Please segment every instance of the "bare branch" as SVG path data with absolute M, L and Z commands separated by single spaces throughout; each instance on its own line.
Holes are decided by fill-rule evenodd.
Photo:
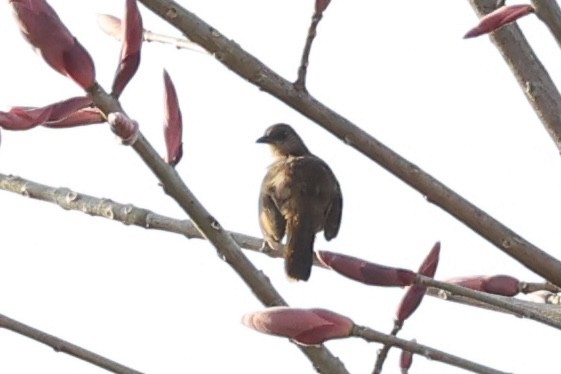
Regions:
M 83 348 L 37 329 L 14 320 L 4 315 L 0 314 L 0 327 L 10 330 L 51 347 L 57 352 L 62 352 L 70 355 L 114 373 L 127 374 L 140 374 L 141 372 L 130 368 Z
M 352 330 L 351 335 L 357 337 L 361 338 L 369 342 L 378 342 L 386 345 L 399 347 L 405 350 L 432 360 L 443 362 L 473 372 L 485 374 L 506 374 L 506 372 L 500 371 L 465 359 L 418 343 L 398 338 L 394 336 L 385 334 L 364 326 L 355 325 Z
M 561 47 L 561 10 L 557 2 L 558 1 L 544 0 L 532 0 L 532 3 L 535 9 L 537 15 L 546 25 L 556 40 L 559 46 Z
M 167 0 L 140 0 L 144 5 L 184 33 L 188 38 L 206 49 L 228 68 L 320 125 L 337 137 L 386 169 L 419 192 L 430 201 L 443 209 L 462 222 L 510 256 L 514 258 L 533 271 L 557 285 L 561 287 L 561 262 L 528 241 L 462 197 L 445 185 L 377 140 L 347 119 L 327 107 L 307 93 L 298 90 L 290 83 L 208 24 L 173 1 Z M 561 100 L 557 106 L 551 105 L 551 109 L 557 113 L 561 113 Z
M 557 147 L 561 151 L 561 114 L 561 96 L 550 76 L 536 55 L 519 28 L 515 23 L 502 28 L 491 34 L 491 39 L 507 63 L 518 82 L 523 92 Z M 470 0 L 472 6 L 478 15 L 482 16 L 496 9 L 496 0 Z M 557 2 L 547 0 L 542 3 L 553 3 Z M 549 23 L 548 28 L 554 25 Z M 543 12 L 540 17 L 544 16 Z

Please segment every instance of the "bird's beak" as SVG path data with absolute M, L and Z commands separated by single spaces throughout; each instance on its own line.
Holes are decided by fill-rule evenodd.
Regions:
M 269 144 L 272 142 L 271 138 L 268 136 L 266 135 L 261 137 L 256 140 L 256 143 L 260 143 Z

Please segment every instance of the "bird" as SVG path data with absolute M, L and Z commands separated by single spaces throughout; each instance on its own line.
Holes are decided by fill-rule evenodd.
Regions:
M 337 236 L 340 227 L 342 212 L 342 196 L 339 182 L 330 168 L 324 161 L 310 152 L 301 138 L 291 126 L 283 123 L 278 123 L 269 127 L 263 136 L 257 139 L 257 143 L 269 144 L 275 160 L 268 168 L 262 182 L 259 199 L 259 223 L 265 242 L 272 250 L 282 249 L 281 242 L 286 233 L 285 272 L 290 279 L 307 281 L 310 277 L 314 256 L 313 247 L 316 233 L 323 230 L 325 239 L 330 240 Z

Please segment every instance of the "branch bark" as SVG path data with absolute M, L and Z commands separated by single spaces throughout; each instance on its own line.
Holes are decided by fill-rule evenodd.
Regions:
M 57 352 L 62 352 L 70 355 L 112 372 L 122 374 L 142 374 L 140 372 L 130 368 L 83 348 L 37 329 L 19 322 L 4 315 L 0 314 L 0 327 L 10 330 L 51 347 Z
M 369 342 L 377 342 L 382 343 L 388 346 L 395 346 L 407 351 L 423 356 L 429 359 L 442 362 L 470 371 L 483 374 L 506 374 L 506 372 L 500 371 L 465 359 L 415 342 L 409 341 L 390 335 L 382 333 L 364 326 L 354 325 L 350 335 L 361 338 Z
M 490 35 L 491 40 L 497 48 L 514 75 L 527 99 L 557 147 L 561 151 L 561 101 L 561 95 L 544 66 L 536 55 L 516 23 L 501 28 Z M 537 10 L 539 17 L 546 20 L 546 25 L 554 32 L 561 32 L 559 21 L 554 14 L 545 14 L 555 6 L 555 1 L 545 0 L 547 1 L 534 1 L 534 5 L 538 5 Z M 496 0 L 470 0 L 471 5 L 480 17 L 496 9 Z
M 173 1 L 167 0 L 140 0 L 144 5 L 185 34 L 191 40 L 205 48 L 223 64 L 234 72 L 312 120 L 387 170 L 418 191 L 430 201 L 443 209 L 500 249 L 536 273 L 561 287 L 561 262 L 528 241 L 424 171 L 395 152 L 342 116 L 318 101 L 308 93 L 296 89 L 293 84 L 280 76 L 260 61 L 205 22 Z M 534 85 L 531 92 L 542 95 L 549 93 Z M 561 101 L 550 107 L 557 113 L 561 113 Z M 558 123 L 555 131 L 561 144 L 561 123 Z

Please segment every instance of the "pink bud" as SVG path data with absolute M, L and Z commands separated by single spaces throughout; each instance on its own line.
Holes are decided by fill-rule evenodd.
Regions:
M 60 73 L 69 77 L 86 90 L 95 83 L 95 68 L 91 57 L 81 44 L 77 41 L 60 20 L 55 11 L 43 0 L 9 0 L 12 6 L 22 34 L 51 67 Z
M 122 23 L 120 19 L 111 15 L 105 14 L 98 14 L 97 17 L 98 26 L 107 34 L 121 41 L 123 34 L 122 27 Z
M 318 251 L 317 254 L 320 261 L 325 265 L 329 267 L 338 273 L 352 279 L 369 285 L 386 286 L 395 286 L 402 287 L 412 284 L 415 278 L 415 273 L 409 270 L 389 267 L 369 262 L 354 257 L 327 251 Z
M 478 291 L 505 296 L 514 296 L 519 293 L 519 280 L 513 277 L 505 275 L 497 275 L 495 276 L 473 276 L 458 278 L 454 278 L 447 281 L 447 282 Z
M 126 145 L 130 145 L 134 143 L 137 139 L 139 134 L 139 127 L 137 122 L 131 119 L 123 113 L 118 112 L 116 113 L 110 113 L 107 118 L 108 122 L 111 126 L 112 131 L 119 137 L 122 144 Z
M 241 322 L 246 326 L 263 333 L 285 337 L 289 338 L 303 345 L 318 345 L 328 340 L 333 339 L 347 337 L 349 336 L 353 327 L 353 322 L 348 318 L 328 310 L 322 309 L 304 309 L 285 307 L 272 307 L 261 311 L 245 314 Z
M 433 278 L 435 274 L 438 264 L 439 260 L 440 248 L 441 247 L 440 242 L 436 242 L 427 256 L 421 265 L 419 269 L 419 273 L 425 276 Z
M 513 5 L 503 6 L 488 14 L 481 18 L 479 24 L 465 34 L 464 38 L 471 38 L 494 31 L 505 25 L 515 21 L 520 18 L 534 12 L 534 9 L 532 5 L 521 5 Z
M 402 322 L 411 316 L 421 303 L 426 291 L 426 288 L 415 284 L 409 287 L 399 305 L 396 315 L 396 320 Z M 419 273 L 425 276 L 433 278 L 436 271 L 439 259 L 440 247 L 440 242 L 437 241 L 419 268 Z
M 120 61 L 114 80 L 112 90 L 112 94 L 118 98 L 126 86 L 135 74 L 140 63 L 142 42 L 143 38 L 143 27 L 141 15 L 138 9 L 136 0 L 126 0 L 126 7 L 124 21 L 122 24 L 122 47 Z
M 402 373 L 407 373 L 407 370 L 411 368 L 413 358 L 413 354 L 411 352 L 404 350 L 401 351 L 400 360 L 400 368 L 402 369 Z
M 34 107 L 12 107 L 9 112 L 0 112 L 0 127 L 11 130 L 26 130 L 40 125 L 44 125 L 48 126 L 49 124 L 65 120 L 77 111 L 87 107 L 91 104 L 91 100 L 87 97 L 75 97 L 63 101 L 38 108 Z
M 316 13 L 323 13 L 328 6 L 331 0 L 316 0 L 315 5 L 315 9 Z
M 177 94 L 173 83 L 169 75 L 165 69 L 164 72 L 164 84 L 165 88 L 164 93 L 164 134 L 167 152 L 166 162 L 172 166 L 174 166 L 178 164 L 182 157 L 183 152 L 182 145 L 182 116 L 178 101 Z

